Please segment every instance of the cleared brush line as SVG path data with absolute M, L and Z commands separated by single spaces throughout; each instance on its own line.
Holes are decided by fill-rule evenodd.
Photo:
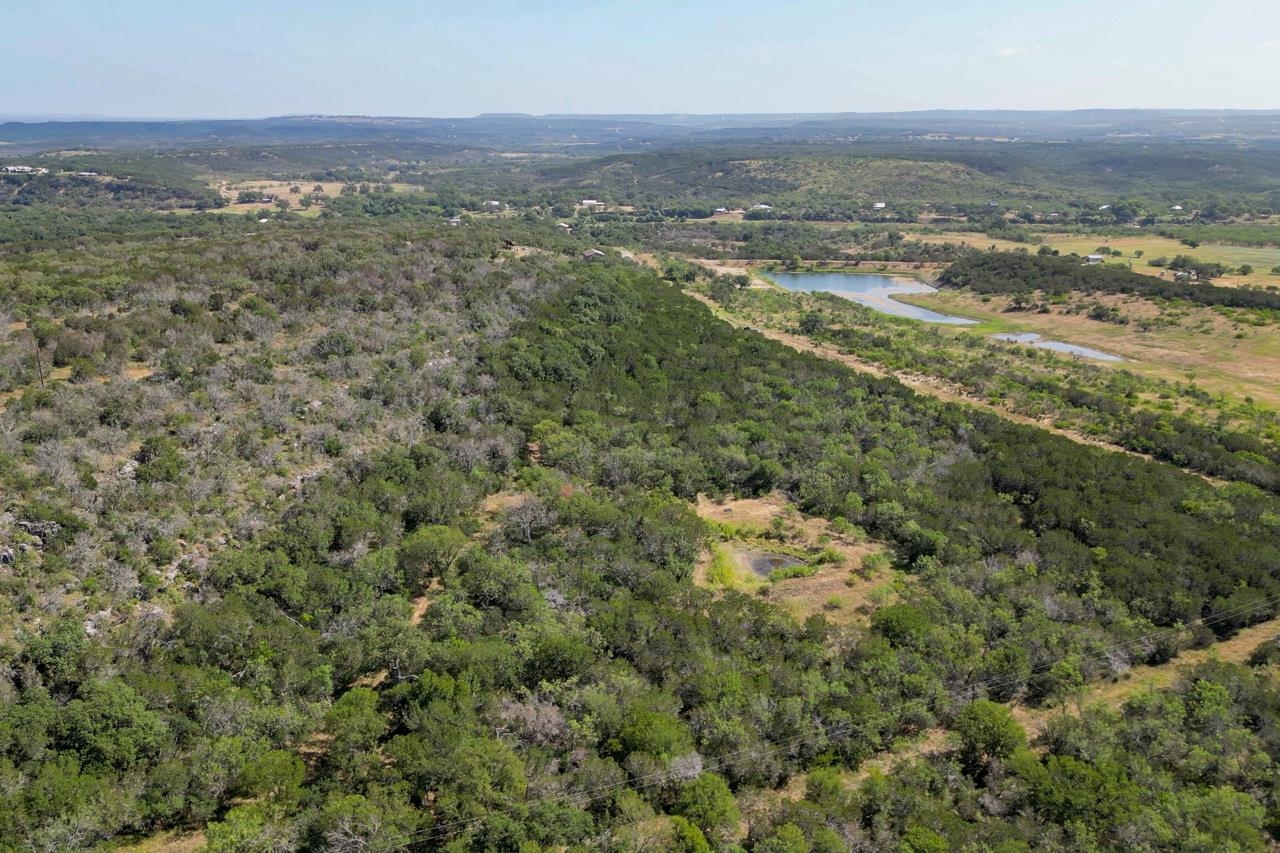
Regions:
M 728 312 L 721 306 L 705 295 L 687 290 L 681 291 L 711 308 L 716 316 L 737 328 L 749 328 L 768 338 L 796 350 L 839 363 L 854 370 L 883 378 L 891 377 L 917 392 L 944 401 L 972 406 L 994 414 L 1008 421 L 1037 428 L 1066 438 L 1076 443 L 1155 462 L 1151 455 L 1127 449 L 1119 445 L 1056 426 L 1050 423 L 1017 414 L 966 393 L 962 388 L 932 377 L 900 371 L 889 371 L 873 363 L 826 345 L 816 343 L 806 338 L 771 327 L 749 324 Z M 1226 481 L 1184 468 L 1180 469 L 1215 486 L 1225 485 Z
M 1065 716 L 1077 716 L 1088 708 L 1102 706 L 1116 709 L 1132 698 L 1145 692 L 1170 687 L 1181 674 L 1200 664 L 1213 661 L 1240 664 L 1246 663 L 1254 650 L 1262 643 L 1280 637 L 1280 616 L 1241 630 L 1233 636 L 1200 649 L 1185 650 L 1169 662 L 1158 665 L 1143 665 L 1132 667 L 1117 681 L 1092 683 L 1069 704 L 1051 709 L 1044 709 L 1016 706 L 1011 709 L 1031 739 L 1041 734 L 1053 719 Z

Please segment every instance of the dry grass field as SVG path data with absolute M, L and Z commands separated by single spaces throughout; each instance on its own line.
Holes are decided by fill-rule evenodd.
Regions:
M 317 193 L 316 186 L 321 186 L 323 196 L 335 197 L 341 194 L 344 183 L 331 181 L 327 182 L 306 181 L 252 180 L 234 182 L 215 180 L 210 184 L 228 201 L 228 205 L 213 212 L 241 214 L 275 209 L 275 201 L 240 203 L 235 201 L 241 191 L 257 191 L 276 198 L 289 200 L 292 212 L 311 217 L 318 216 L 324 206 L 314 205 L 308 209 L 300 208 L 299 203 L 303 196 Z M 390 187 L 395 193 L 420 191 L 419 187 L 409 184 L 393 182 Z M 290 189 L 295 186 L 300 189 L 300 193 L 291 193 Z
M 1194 381 L 1205 390 L 1241 399 L 1249 397 L 1264 405 L 1280 408 L 1280 327 L 1256 326 L 1233 319 L 1208 308 L 1188 307 L 1179 310 L 1172 322 L 1143 331 L 1138 320 L 1153 319 L 1159 312 L 1151 303 L 1134 296 L 1104 295 L 1085 297 L 1054 307 L 1047 313 L 1008 311 L 1010 298 L 999 296 L 985 297 L 958 291 L 940 291 L 934 294 L 914 295 L 903 300 L 946 313 L 972 317 L 982 324 L 965 328 L 967 333 L 1036 332 L 1047 338 L 1090 347 L 1125 358 L 1126 362 L 1109 366 L 1175 382 Z M 1132 320 L 1127 326 L 1090 319 L 1085 312 L 1071 313 L 1076 301 L 1114 307 Z
M 1216 284 L 1231 286 L 1250 285 L 1257 286 L 1280 285 L 1280 275 L 1270 271 L 1280 264 L 1280 248 L 1230 245 L 1223 243 L 1204 243 L 1192 249 L 1176 240 L 1152 234 L 1137 233 L 1124 237 L 1055 233 L 1042 234 L 1040 243 L 1035 245 L 994 238 L 974 233 L 938 233 L 934 234 L 913 234 L 912 238 L 926 243 L 964 245 L 983 250 L 1013 251 L 1020 249 L 1035 251 L 1042 244 L 1066 254 L 1088 255 L 1103 247 L 1121 252 L 1121 256 L 1112 258 L 1113 262 L 1130 262 L 1135 272 L 1156 276 L 1161 275 L 1161 270 L 1148 264 L 1151 259 L 1189 255 L 1201 261 L 1220 264 L 1235 269 L 1247 263 L 1255 269 L 1250 275 L 1229 274 L 1215 280 Z

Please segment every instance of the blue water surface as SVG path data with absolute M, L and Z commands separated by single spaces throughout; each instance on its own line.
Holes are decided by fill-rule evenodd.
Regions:
M 972 325 L 976 320 L 945 314 L 901 302 L 892 297 L 903 294 L 934 293 L 936 289 L 913 279 L 892 277 L 877 274 L 813 273 L 784 273 L 770 272 L 765 275 L 788 290 L 807 292 L 826 292 L 845 298 L 882 313 L 926 322 L 951 325 Z

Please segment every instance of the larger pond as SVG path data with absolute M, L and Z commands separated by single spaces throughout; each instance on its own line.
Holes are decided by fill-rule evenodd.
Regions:
M 901 302 L 894 298 L 898 295 L 934 293 L 937 289 L 912 279 L 873 274 L 817 273 L 781 273 L 771 272 L 765 274 L 781 286 L 791 291 L 832 293 L 882 313 L 926 322 L 953 325 L 972 325 L 976 320 L 941 313 Z

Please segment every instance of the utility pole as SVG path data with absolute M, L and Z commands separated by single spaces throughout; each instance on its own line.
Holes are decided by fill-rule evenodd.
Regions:
M 41 389 L 45 390 L 45 379 L 41 357 L 39 340 L 36 335 L 34 329 L 29 326 L 29 330 L 31 334 L 36 368 Z

